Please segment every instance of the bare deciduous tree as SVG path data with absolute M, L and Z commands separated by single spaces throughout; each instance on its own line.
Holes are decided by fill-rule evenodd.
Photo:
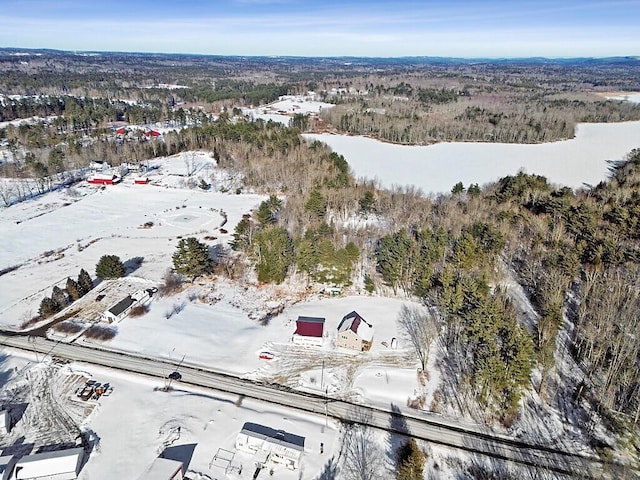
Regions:
M 352 426 L 345 432 L 344 441 L 344 455 L 343 470 L 346 478 L 350 480 L 374 480 L 383 478 L 382 472 L 384 468 L 383 461 L 384 456 L 381 448 L 376 441 L 374 431 L 366 425 Z
M 402 307 L 398 316 L 398 323 L 413 346 L 421 365 L 423 372 L 426 368 L 431 343 L 438 333 L 438 324 L 434 313 L 426 309 L 415 306 L 407 306 L 405 303 Z

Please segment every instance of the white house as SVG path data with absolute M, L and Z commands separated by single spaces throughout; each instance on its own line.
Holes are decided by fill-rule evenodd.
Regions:
M 297 344 L 311 346 L 322 346 L 323 343 L 325 318 L 315 317 L 299 316 L 296 322 L 296 329 L 291 340 Z
M 131 297 L 133 296 L 129 295 L 118 302 L 103 313 L 102 319 L 110 323 L 117 322 L 123 319 L 128 314 L 135 304 L 136 300 Z
M 153 289 L 140 289 L 132 295 L 129 295 L 111 307 L 103 313 L 102 318 L 105 321 L 109 323 L 118 322 L 127 316 L 133 307 L 148 300 L 152 296 Z
M 248 422 L 243 425 L 243 427 L 236 439 L 236 449 L 254 454 L 257 463 L 261 465 L 270 461 L 283 464 L 288 468 L 293 470 L 299 468 L 301 456 L 304 451 L 304 445 L 305 437 L 303 437 L 280 430 L 276 430 L 266 426 Z
M 89 165 L 89 169 L 92 171 L 97 172 L 105 171 L 111 169 L 111 166 L 105 161 L 95 160 L 97 161 L 91 161 Z
M 24 456 L 16 463 L 15 470 L 15 480 L 76 480 L 80 469 L 84 453 L 83 447 L 47 452 Z
M 183 463 L 178 461 L 159 457 L 155 459 L 143 474 L 137 480 L 183 480 Z
M 8 480 L 12 478 L 12 474 L 16 463 L 16 459 L 13 455 L 4 456 L 0 457 L 0 480 Z
M 337 338 L 337 346 L 359 351 L 368 351 L 372 347 L 373 335 L 374 330 L 372 325 L 366 322 L 357 312 L 352 311 L 343 318 L 338 327 Z

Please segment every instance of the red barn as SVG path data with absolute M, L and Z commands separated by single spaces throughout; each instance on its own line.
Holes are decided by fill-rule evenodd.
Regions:
M 87 180 L 89 184 L 106 185 L 110 185 L 120 183 L 121 179 L 118 175 L 112 174 L 111 175 L 105 174 L 101 175 L 97 174 L 91 177 Z
M 147 184 L 149 183 L 149 179 L 147 178 L 138 178 L 134 180 L 134 184 Z
M 296 322 L 296 330 L 293 335 L 292 339 L 295 344 L 321 346 L 323 343 L 325 318 L 315 317 L 299 316 Z

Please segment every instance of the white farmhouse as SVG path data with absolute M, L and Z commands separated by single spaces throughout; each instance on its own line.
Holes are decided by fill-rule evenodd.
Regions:
M 132 308 L 138 304 L 146 302 L 152 295 L 152 289 L 143 289 L 136 291 L 133 295 L 129 295 L 111 307 L 103 313 L 102 318 L 106 322 L 111 323 L 118 322 L 123 319 L 128 315 Z
M 123 319 L 129 312 L 132 309 L 136 302 L 130 294 L 128 296 L 118 302 L 103 313 L 103 319 L 110 323 L 117 322 Z
M 337 346 L 363 352 L 371 349 L 373 338 L 373 326 L 367 322 L 356 312 L 353 311 L 343 318 L 338 327 L 337 338 Z
M 288 468 L 292 470 L 299 468 L 301 456 L 304 451 L 304 445 L 305 437 L 303 437 L 280 430 L 276 430 L 266 426 L 248 422 L 243 425 L 243 427 L 236 439 L 236 449 L 254 454 L 257 463 L 261 466 L 269 461 L 276 463 L 284 464 Z
M 84 451 L 82 447 L 77 448 L 47 452 L 24 456 L 16 463 L 15 470 L 15 480 L 76 480 L 81 467 Z

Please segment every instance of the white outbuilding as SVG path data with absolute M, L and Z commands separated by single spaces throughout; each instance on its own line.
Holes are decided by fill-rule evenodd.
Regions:
M 280 430 L 276 430 L 269 427 L 258 424 L 246 422 L 236 439 L 236 449 L 254 454 L 254 460 L 261 466 L 270 461 L 276 463 L 284 464 L 288 468 L 293 470 L 299 468 L 301 456 L 304 451 L 304 447 L 305 437 L 303 437 Z
M 11 419 L 8 411 L 6 410 L 0 410 L 0 436 L 5 435 L 10 432 L 11 423 Z
M 47 452 L 24 456 L 16 463 L 15 470 L 15 480 L 76 480 L 82 464 L 84 452 L 82 447 Z

